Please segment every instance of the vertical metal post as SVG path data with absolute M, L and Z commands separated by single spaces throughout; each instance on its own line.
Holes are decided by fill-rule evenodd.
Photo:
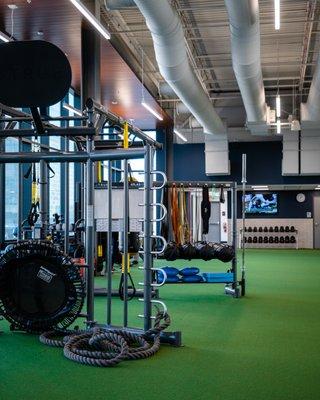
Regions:
M 123 281 L 123 303 L 124 307 L 123 312 L 123 323 L 124 327 L 128 327 L 128 266 L 128 245 L 129 223 L 129 193 L 128 170 L 128 162 L 127 158 L 124 162 L 124 199 L 123 222 L 123 272 L 122 270 L 124 280 Z
M 234 248 L 235 256 L 232 262 L 233 279 L 234 283 L 234 288 L 236 287 L 237 277 L 237 186 L 236 182 L 235 182 L 232 187 L 231 192 L 231 199 L 232 205 L 231 203 L 232 211 L 232 245 Z
M 41 239 L 45 239 L 47 235 L 48 231 L 49 221 L 49 201 L 48 178 L 48 168 L 46 163 L 43 159 L 40 162 L 40 177 L 39 181 L 40 189 L 40 208 L 41 232 Z
M 86 232 L 85 236 L 86 248 L 85 246 L 86 263 L 89 267 L 87 269 L 87 277 L 86 281 L 87 287 L 87 322 L 88 326 L 92 326 L 94 323 L 94 164 L 89 158 L 86 164 L 86 174 L 85 211 L 86 209 L 85 220 Z M 87 152 L 93 151 L 94 147 L 92 138 L 87 138 L 86 147 L 87 145 Z M 93 126 L 93 112 L 88 110 L 89 126 Z
M 146 147 L 145 161 L 144 170 L 145 168 L 144 191 L 144 330 L 146 331 L 151 328 L 152 304 L 152 286 L 151 288 L 152 280 L 152 265 L 151 242 L 151 216 L 152 208 L 151 204 L 152 196 L 151 168 L 151 148 L 148 144 Z
M 5 164 L 1 164 L 0 167 L 0 245 L 4 243 L 5 239 Z M 5 150 L 5 140 L 1 138 L 0 139 L 0 152 L 4 152 Z M 3 128 L 2 124 L 0 124 L 0 128 Z
M 23 165 L 21 162 L 19 165 L 19 179 L 18 200 L 18 223 L 17 240 L 20 241 L 22 240 L 22 232 L 23 212 L 23 202 L 24 198 L 23 194 L 24 186 L 24 170 Z M 23 152 L 23 143 L 21 137 L 19 140 L 19 152 Z
M 70 227 L 69 208 L 70 210 L 69 203 L 69 163 L 66 162 L 64 165 L 64 171 L 65 175 L 64 180 L 64 222 L 65 226 L 64 239 L 64 250 L 66 254 L 69 254 L 69 231 Z M 64 148 L 67 153 L 69 150 L 69 139 L 65 137 Z M 68 127 L 68 122 L 67 125 Z
M 112 318 L 112 165 L 112 161 L 109 161 L 108 164 L 108 226 L 107 249 L 107 324 L 111 326 Z
M 247 175 L 247 159 L 246 154 L 242 154 L 242 182 L 241 180 L 242 186 L 242 233 L 241 237 L 242 255 L 241 276 L 241 295 L 244 296 L 245 294 L 245 224 L 246 220 L 245 207 L 245 197 L 246 193 Z

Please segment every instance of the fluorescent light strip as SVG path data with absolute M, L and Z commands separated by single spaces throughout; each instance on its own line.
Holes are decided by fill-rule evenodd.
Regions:
M 277 128 L 277 134 L 281 134 L 281 121 L 279 118 L 277 121 L 277 126 L 276 124 Z
M 279 118 L 281 117 L 281 99 L 279 93 L 276 98 L 276 117 Z
M 274 0 L 274 4 L 275 18 L 275 30 L 280 30 L 280 0 Z
M 186 137 L 182 134 L 176 129 L 174 129 L 174 133 L 182 140 L 185 142 L 187 142 L 187 141 Z
M 163 119 L 163 117 L 156 111 L 151 107 L 143 100 L 141 103 L 141 105 L 145 108 L 159 120 L 162 121 Z
M 0 40 L 6 43 L 10 41 L 10 38 L 6 35 L 4 33 L 0 32 Z
M 82 116 L 83 115 L 81 111 L 77 109 L 66 103 L 63 103 L 63 108 L 79 116 Z
M 269 186 L 263 185 L 265 186 L 252 186 L 252 190 L 269 190 Z
M 111 37 L 110 33 L 107 30 L 89 10 L 78 0 L 70 0 L 70 1 L 80 12 L 93 26 L 105 39 L 109 40 Z
M 315 190 L 320 190 L 320 186 L 319 184 L 316 188 L 315 186 Z

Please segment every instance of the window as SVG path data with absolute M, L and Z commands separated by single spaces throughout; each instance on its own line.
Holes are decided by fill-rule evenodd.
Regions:
M 6 164 L 5 167 L 5 240 L 11 240 L 15 238 L 14 233 L 19 223 L 18 218 L 19 196 L 19 164 Z M 11 138 L 5 139 L 5 151 L 10 152 L 15 152 L 19 151 L 19 143 L 17 139 Z

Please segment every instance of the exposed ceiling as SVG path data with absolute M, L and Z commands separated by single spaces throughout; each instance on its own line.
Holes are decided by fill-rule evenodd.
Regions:
M 319 33 L 318 26 L 320 6 L 318 0 L 281 0 L 281 31 L 274 31 L 274 0 L 260 0 L 261 47 L 262 69 L 268 105 L 275 108 L 275 99 L 278 89 L 282 97 L 282 118 L 286 119 L 290 113 L 299 116 L 300 99 L 305 99 L 308 92 L 319 50 Z M 181 16 L 190 57 L 193 66 L 214 104 L 222 114 L 230 113 L 230 107 L 238 107 L 243 105 L 232 66 L 228 17 L 224 0 L 172 0 L 172 4 Z M 159 74 L 153 48 L 152 39 L 143 17 L 137 8 L 132 8 L 106 12 L 116 29 L 114 33 L 135 44 L 136 48 L 144 48 L 147 68 L 146 72 L 152 80 L 159 82 L 163 79 Z M 237 112 L 238 118 L 232 118 L 231 126 L 243 126 L 245 119 L 244 108 L 241 113 Z M 169 107 L 168 101 L 164 101 L 162 106 Z M 171 106 L 174 101 L 175 95 L 170 100 Z
M 261 51 L 263 76 L 268 104 L 273 108 L 278 87 L 282 97 L 282 118 L 286 119 L 289 114 L 295 113 L 299 117 L 300 100 L 306 98 L 320 47 L 318 26 L 320 7 L 318 0 L 281 0 L 281 31 L 274 31 L 274 0 L 260 0 Z M 158 86 L 163 80 L 159 72 L 155 58 L 151 36 L 143 17 L 137 8 L 130 8 L 119 11 L 107 11 L 104 6 L 104 0 L 100 0 L 102 21 L 107 25 L 112 34 L 111 44 L 104 40 L 102 44 L 102 97 L 105 106 L 126 118 L 134 118 L 140 128 L 155 128 L 156 120 L 140 106 L 141 86 L 140 82 L 142 51 L 144 55 L 145 83 L 149 91 L 162 105 L 164 109 L 171 109 L 178 99 L 174 96 L 166 97 L 163 93 L 159 95 Z M 172 0 L 172 4 L 180 15 L 184 29 L 187 47 L 191 62 L 201 82 L 216 107 L 223 117 L 230 115 L 227 123 L 232 127 L 243 127 L 245 123 L 245 115 L 240 94 L 232 67 L 228 18 L 224 0 Z M 63 49 L 67 54 L 72 65 L 73 75 L 73 87 L 79 91 L 80 87 L 80 66 L 81 52 L 80 39 L 81 17 L 68 0 L 31 0 L 30 4 L 25 0 L 2 0 L 0 6 L 0 29 L 11 34 L 11 12 L 7 6 L 13 2 L 19 7 L 14 13 L 14 36 L 18 39 L 42 39 L 51 41 Z M 156 103 L 146 90 L 147 99 L 156 107 Z M 43 36 L 38 36 L 37 31 L 43 31 Z M 115 100 L 119 104 L 112 104 Z M 120 52 L 120 56 L 114 47 Z

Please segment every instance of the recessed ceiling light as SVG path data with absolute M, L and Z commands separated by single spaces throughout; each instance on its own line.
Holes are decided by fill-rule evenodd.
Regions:
M 45 33 L 41 30 L 37 31 L 37 33 L 38 36 L 43 36 L 44 34 Z
M 112 100 L 112 104 L 115 105 L 119 104 L 118 103 L 118 101 L 116 100 Z
M 15 4 L 10 4 L 9 3 L 8 8 L 12 10 L 18 9 L 18 6 Z

